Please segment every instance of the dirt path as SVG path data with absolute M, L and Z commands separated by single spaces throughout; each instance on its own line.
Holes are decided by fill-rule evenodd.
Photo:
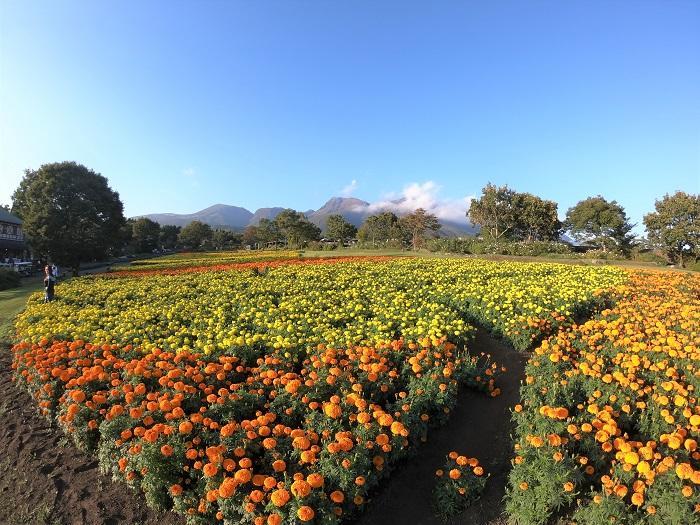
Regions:
M 0 350 L 0 414 L 3 423 L 0 428 L 0 523 L 9 525 L 50 524 L 62 525 L 85 524 L 154 524 L 173 525 L 185 522 L 173 513 L 157 513 L 147 508 L 143 496 L 99 473 L 96 460 L 74 448 L 57 428 L 51 428 L 47 420 L 39 416 L 29 395 L 11 382 L 11 363 L 9 350 L 4 344 Z
M 509 470 L 512 447 L 510 435 L 512 429 L 509 410 L 518 402 L 520 381 L 524 376 L 526 357 L 480 328 L 471 347 L 474 352 L 488 352 L 496 362 L 508 368 L 500 377 L 497 383 L 503 393 L 495 398 L 474 392 L 466 391 L 461 394 L 456 408 L 445 426 L 431 430 L 426 444 L 419 449 L 417 455 L 405 464 L 399 466 L 357 521 L 357 525 L 409 524 L 416 525 L 434 525 L 443 524 L 434 515 L 431 505 L 431 497 L 435 479 L 435 470 L 442 467 L 446 456 L 452 449 L 468 456 L 477 457 L 491 475 L 481 499 L 454 520 L 454 524 L 492 525 L 504 523 L 502 500 Z

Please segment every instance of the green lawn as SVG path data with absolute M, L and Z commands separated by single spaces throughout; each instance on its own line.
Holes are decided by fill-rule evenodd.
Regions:
M 0 342 L 4 342 L 8 341 L 12 333 L 12 322 L 15 316 L 23 310 L 30 294 L 43 288 L 42 280 L 35 280 L 27 281 L 26 279 L 21 287 L 8 290 L 0 291 Z

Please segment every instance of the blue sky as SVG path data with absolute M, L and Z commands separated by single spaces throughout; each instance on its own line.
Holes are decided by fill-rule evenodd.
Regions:
M 25 169 L 60 160 L 76 160 L 105 175 L 122 197 L 127 215 L 155 212 L 192 212 L 218 202 L 250 208 L 279 205 L 303 210 L 320 207 L 328 197 L 343 193 L 374 202 L 406 193 L 453 212 L 490 181 L 558 201 L 561 215 L 579 200 L 598 193 L 622 203 L 635 223 L 653 208 L 654 199 L 674 190 L 700 192 L 700 1 L 513 2 L 342 2 L 338 1 L 154 2 L 0 2 L 0 202 L 8 202 Z

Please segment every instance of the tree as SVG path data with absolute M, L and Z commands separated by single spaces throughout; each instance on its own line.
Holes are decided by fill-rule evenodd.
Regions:
M 160 233 L 159 238 L 161 246 L 165 249 L 174 249 L 177 245 L 178 241 L 178 237 L 181 231 L 181 227 L 172 225 L 162 225 L 160 229 Z
M 213 232 L 211 240 L 213 247 L 218 250 L 233 249 L 240 246 L 241 242 L 241 235 L 226 229 L 218 229 Z
M 540 240 L 558 240 L 561 228 L 561 223 L 558 218 L 557 209 L 558 207 L 556 202 L 542 199 L 529 193 L 517 193 L 514 201 L 516 217 L 515 235 L 518 239 L 527 241 Z
M 354 238 L 357 233 L 357 228 L 346 220 L 341 214 L 333 214 L 328 217 L 327 221 L 326 230 L 327 230 L 326 234 L 329 238 L 337 241 L 341 244 L 350 239 Z
M 117 192 L 111 190 L 105 177 L 75 162 L 62 162 L 42 165 L 38 170 L 25 170 L 25 176 L 13 195 L 13 212 L 23 220 L 23 230 L 34 251 L 47 257 L 57 264 L 71 268 L 74 276 L 78 274 L 81 262 L 90 260 L 103 259 L 121 244 L 120 230 L 125 223 L 122 203 Z
M 358 232 L 359 239 L 364 242 L 371 242 L 374 247 L 378 243 L 385 243 L 397 240 L 402 241 L 404 237 L 404 233 L 401 229 L 399 219 L 393 212 L 384 212 L 380 214 L 368 216 L 361 226 Z
M 634 238 L 630 233 L 634 225 L 630 224 L 623 207 L 615 201 L 609 202 L 601 196 L 595 196 L 581 201 L 567 211 L 565 227 L 578 241 L 600 246 L 604 252 L 614 248 L 624 252 L 628 251 Z
M 427 212 L 422 208 L 418 208 L 416 211 L 401 218 L 400 223 L 403 229 L 410 234 L 412 249 L 417 250 L 425 239 L 426 233 L 430 231 L 435 232 L 439 230 L 441 226 L 436 216 Z
M 284 209 L 273 221 L 286 241 L 288 245 L 299 248 L 303 246 L 306 242 L 319 239 L 321 231 L 317 226 L 312 223 L 301 213 L 291 209 Z M 258 234 L 260 234 L 260 223 L 258 226 Z
M 178 237 L 178 242 L 185 247 L 191 249 L 198 249 L 205 243 L 211 240 L 212 236 L 212 230 L 210 226 L 200 221 L 193 221 L 186 226 L 183 227 Z
M 278 241 L 282 236 L 279 228 L 276 222 L 266 218 L 261 218 L 256 229 L 256 233 L 257 241 L 263 244 L 272 243 Z
M 151 252 L 159 246 L 160 234 L 161 229 L 159 223 L 156 222 L 148 218 L 142 217 L 134 221 L 132 225 L 132 242 L 137 253 L 142 253 Z
M 242 241 L 244 245 L 253 246 L 258 243 L 258 230 L 257 226 L 253 225 L 248 225 L 244 230 L 242 236 Z
M 471 222 L 480 226 L 483 232 L 494 241 L 506 236 L 512 236 L 518 223 L 518 197 L 515 191 L 505 186 L 497 187 L 489 182 L 482 190 L 482 196 L 478 199 L 472 199 L 467 215 Z
M 678 190 L 674 195 L 665 195 L 662 199 L 655 202 L 655 211 L 644 216 L 643 220 L 648 234 L 649 240 L 652 244 L 665 250 L 670 260 L 678 263 L 684 268 L 684 253 L 693 254 L 697 260 L 700 250 L 700 195 L 692 195 Z

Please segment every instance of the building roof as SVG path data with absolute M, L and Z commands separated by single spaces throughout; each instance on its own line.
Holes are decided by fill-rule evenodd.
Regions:
M 0 208 L 0 222 L 10 223 L 15 224 L 22 225 L 22 220 L 8 212 L 4 208 Z

